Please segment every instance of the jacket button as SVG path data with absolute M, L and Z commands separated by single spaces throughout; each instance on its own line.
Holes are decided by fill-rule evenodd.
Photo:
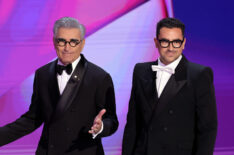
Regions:
M 70 128 L 66 128 L 66 131 L 69 132 L 70 130 Z
M 49 147 L 51 148 L 54 148 L 54 145 L 52 144 L 51 143 Z
M 166 132 L 169 130 L 167 129 L 169 128 L 165 127 L 162 129 Z
M 171 115 L 175 112 L 171 109 L 169 111 L 170 116 Z

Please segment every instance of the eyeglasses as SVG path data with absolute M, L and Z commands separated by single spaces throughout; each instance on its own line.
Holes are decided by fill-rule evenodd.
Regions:
M 183 42 L 184 42 L 184 38 L 183 40 L 178 40 L 180 39 L 170 41 L 166 39 L 162 39 L 158 40 L 160 44 L 160 45 L 162 48 L 166 48 L 170 46 L 171 42 L 173 44 L 171 45 L 175 48 L 180 48 Z
M 66 39 L 60 38 L 56 38 L 55 40 L 57 44 L 57 45 L 62 47 L 66 46 L 66 45 L 68 42 L 71 47 L 75 47 L 76 46 L 82 42 L 82 40 L 72 39 L 69 41 L 64 40 Z

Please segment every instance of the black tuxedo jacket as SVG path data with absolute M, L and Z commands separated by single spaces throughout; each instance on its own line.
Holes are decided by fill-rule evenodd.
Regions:
M 15 140 L 33 131 L 43 123 L 44 125 L 42 133 L 36 153 L 38 155 L 103 155 L 104 153 L 101 141 L 101 137 L 109 136 L 117 130 L 118 124 L 116 113 L 114 90 L 112 80 L 109 74 L 97 66 L 89 62 L 81 54 L 81 59 L 74 71 L 66 86 L 62 95 L 60 96 L 58 87 L 56 70 L 57 60 L 50 63 L 38 69 L 35 74 L 33 93 L 30 107 L 27 112 L 14 122 L 0 128 L 0 146 Z M 103 117 L 104 130 L 94 140 L 88 132 L 96 116 L 102 108 L 106 108 L 106 112 Z
M 216 106 L 213 82 L 213 74 L 211 68 L 195 64 L 190 62 L 183 56 L 175 71 L 175 74 L 172 75 L 159 98 L 157 97 L 156 84 L 155 85 L 156 72 L 152 72 L 151 65 L 157 65 L 158 62 L 152 62 L 136 64 L 133 75 L 133 80 L 131 96 L 129 104 L 129 109 L 127 117 L 127 123 L 125 127 L 123 140 L 122 153 L 124 155 L 212 155 L 216 137 L 217 129 L 217 119 Z

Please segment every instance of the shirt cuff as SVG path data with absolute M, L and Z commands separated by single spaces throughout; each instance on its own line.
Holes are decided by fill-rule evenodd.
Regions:
M 95 134 L 94 132 L 92 135 L 93 137 L 91 138 L 95 139 L 96 137 L 97 136 L 103 131 L 104 127 L 103 121 L 102 123 L 101 130 L 97 133 Z

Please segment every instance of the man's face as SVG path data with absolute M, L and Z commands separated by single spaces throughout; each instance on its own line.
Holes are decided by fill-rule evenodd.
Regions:
M 82 50 L 84 46 L 85 42 L 85 40 L 82 40 L 81 42 L 81 33 L 79 29 L 75 28 L 59 28 L 55 38 L 53 40 L 55 49 L 59 60 L 65 65 L 66 65 L 73 62 L 74 61 L 79 57 Z M 70 42 L 75 44 L 75 47 L 70 47 L 72 46 L 68 43 Z M 61 46 L 61 42 L 68 42 L 63 46 Z M 60 44 L 59 42 L 60 41 Z M 80 44 L 77 44 L 78 43 Z
M 186 39 L 184 37 L 184 40 L 179 48 L 174 48 L 177 47 L 178 42 L 183 40 L 183 37 L 182 32 L 180 28 L 168 28 L 164 27 L 160 29 L 160 32 L 158 38 L 154 38 L 154 40 L 155 44 L 158 49 L 160 56 L 160 60 L 163 64 L 167 65 L 171 63 L 177 59 L 182 53 L 183 50 L 185 46 Z M 176 45 L 177 46 L 173 47 L 172 42 L 170 43 L 168 47 L 162 47 L 163 42 L 162 41 L 160 46 L 160 40 L 169 41 L 174 41 L 174 45 Z

